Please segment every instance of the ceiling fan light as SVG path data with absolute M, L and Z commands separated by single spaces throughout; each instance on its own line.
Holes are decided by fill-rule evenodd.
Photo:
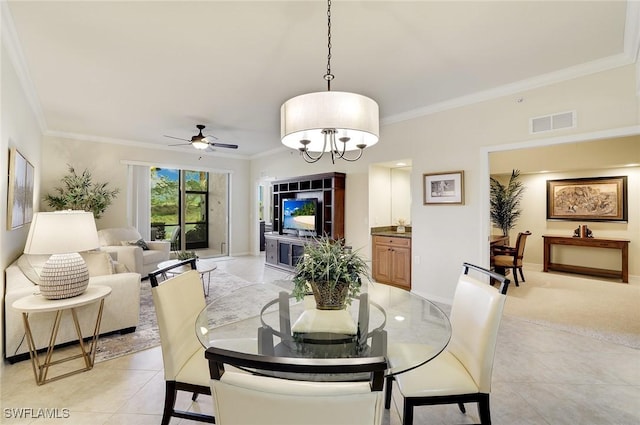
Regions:
M 192 142 L 193 147 L 200 150 L 205 150 L 210 145 L 203 139 L 201 140 Z

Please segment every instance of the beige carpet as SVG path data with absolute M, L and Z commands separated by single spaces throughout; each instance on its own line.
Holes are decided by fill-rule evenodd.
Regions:
M 574 274 L 556 273 L 546 273 L 533 269 L 524 269 L 526 281 L 518 287 L 510 285 L 504 311 L 504 315 L 515 316 L 529 321 L 552 325 L 574 332 L 599 338 L 640 349 L 640 282 L 633 281 L 629 284 L 624 284 L 617 280 L 604 280 Z

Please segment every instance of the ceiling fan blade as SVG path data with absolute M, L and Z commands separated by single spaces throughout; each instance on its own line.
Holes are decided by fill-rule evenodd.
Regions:
M 206 135 L 205 138 L 208 139 L 219 140 L 216 136 L 210 135 Z
M 182 146 L 191 145 L 191 143 L 182 143 L 180 144 L 171 144 L 167 146 Z
M 233 144 L 219 143 L 211 142 L 213 143 L 210 143 L 211 146 L 223 148 L 236 149 L 238 148 L 238 145 Z
M 190 142 L 190 140 L 176 137 L 172 136 L 164 135 L 164 137 L 171 138 L 179 140 L 184 140 L 182 141 Z

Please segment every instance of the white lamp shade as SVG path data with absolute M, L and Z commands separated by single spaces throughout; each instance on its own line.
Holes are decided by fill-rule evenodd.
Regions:
M 345 92 L 327 91 L 304 94 L 290 99 L 281 106 L 281 138 L 284 145 L 293 149 L 302 148 L 301 140 L 305 139 L 311 141 L 307 146 L 308 151 L 314 152 L 331 151 L 330 143 L 325 146 L 325 136 L 321 131 L 325 129 L 336 129 L 335 137 L 336 141 L 343 137 L 350 137 L 345 147 L 347 151 L 359 149 L 357 145 L 363 144 L 369 147 L 377 143 L 379 135 L 379 111 L 377 103 L 368 97 L 353 93 Z M 342 150 L 342 144 L 338 142 L 338 146 Z
M 24 250 L 24 254 L 56 254 L 75 253 L 99 248 L 99 240 L 93 213 L 91 212 L 69 210 L 56 212 L 40 212 L 35 214 L 31 223 Z

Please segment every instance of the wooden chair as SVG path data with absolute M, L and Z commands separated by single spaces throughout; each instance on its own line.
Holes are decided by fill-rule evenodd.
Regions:
M 378 425 L 382 422 L 384 374 L 387 364 L 384 357 L 314 359 L 306 358 L 287 358 L 246 354 L 210 346 L 205 353 L 209 365 L 216 420 L 217 425 L 235 424 L 288 425 Z M 354 378 L 364 375 L 365 379 L 335 382 L 330 379 L 337 374 L 353 374 Z M 225 370 L 227 365 L 253 373 L 238 373 L 231 369 Z M 285 374 L 288 379 L 276 377 Z
M 472 402 L 477 403 L 480 419 L 483 425 L 491 423 L 489 399 L 492 371 L 497 335 L 509 281 L 505 277 L 491 271 L 465 262 L 454 295 L 450 317 L 452 329 L 452 337 L 445 350 L 429 362 L 410 371 L 387 377 L 385 407 L 390 409 L 392 386 L 394 379 L 404 400 L 403 407 L 403 425 L 412 425 L 414 406 L 444 404 L 457 404 L 462 412 L 466 413 L 463 403 Z M 500 283 L 500 291 L 490 285 L 488 281 L 484 282 L 468 275 L 469 270 L 475 270 L 488 279 L 493 279 Z M 397 349 L 390 345 L 388 358 L 390 365 L 394 365 L 394 356 L 407 350 Z
M 522 269 L 523 263 L 523 259 L 526 241 L 531 232 L 527 231 L 519 233 L 516 242 L 515 247 L 503 246 L 497 246 L 493 247 L 493 253 L 496 254 L 491 257 L 491 262 L 497 273 L 504 275 L 510 270 L 512 269 L 515 285 L 519 286 L 518 276 L 516 272 L 518 270 L 523 283 L 525 280 Z
M 201 310 L 206 306 L 200 275 L 196 270 L 196 259 L 192 258 L 152 272 L 149 276 L 160 336 L 164 368 L 165 384 L 165 400 L 161 425 L 168 425 L 172 416 L 180 418 L 215 424 L 215 417 L 198 413 L 175 410 L 175 404 L 178 391 L 193 392 L 192 401 L 196 400 L 198 394 L 211 394 L 207 371 L 208 367 L 204 354 L 204 350 L 195 333 L 194 326 L 196 318 Z M 168 270 L 190 264 L 192 270 L 158 282 L 158 276 L 164 276 Z

